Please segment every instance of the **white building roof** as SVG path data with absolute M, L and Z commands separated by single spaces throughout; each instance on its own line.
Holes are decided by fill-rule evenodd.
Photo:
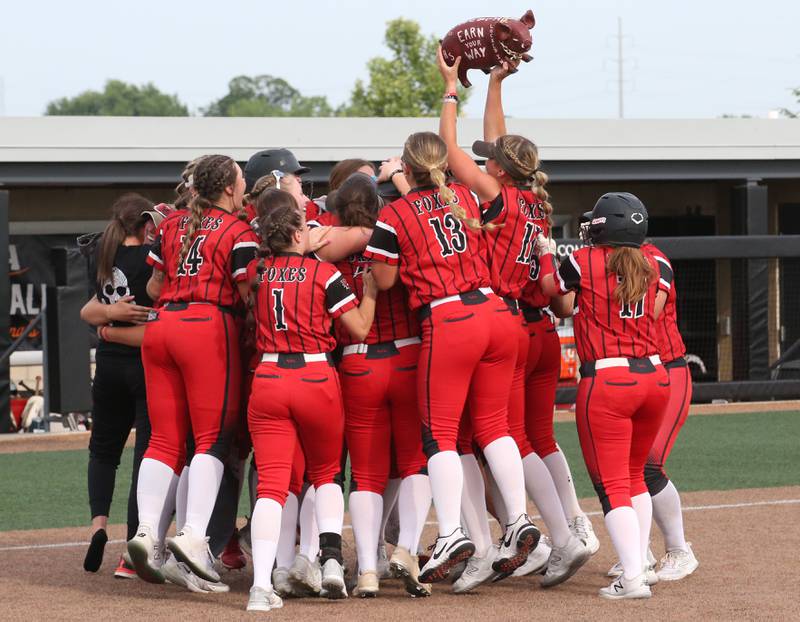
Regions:
M 225 153 L 243 162 L 255 151 L 271 147 L 286 147 L 293 150 L 301 162 L 333 162 L 350 157 L 380 160 L 400 152 L 405 139 L 412 132 L 426 130 L 437 131 L 438 118 L 239 118 L 47 117 L 23 118 L 0 117 L 0 163 L 95 162 L 184 162 L 203 153 Z M 596 161 L 779 160 L 800 160 L 800 120 L 776 119 L 640 120 L 556 120 L 508 119 L 508 131 L 529 137 L 538 143 L 543 161 Z M 466 149 L 482 135 L 481 119 L 459 120 L 459 140 Z

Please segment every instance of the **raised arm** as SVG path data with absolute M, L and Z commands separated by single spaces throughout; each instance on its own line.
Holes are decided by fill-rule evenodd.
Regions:
M 440 72 L 445 82 L 445 96 L 442 106 L 440 118 L 439 134 L 446 144 L 448 152 L 448 166 L 459 181 L 467 186 L 477 194 L 480 202 L 492 200 L 500 193 L 500 183 L 494 178 L 480 169 L 471 156 L 459 147 L 457 139 L 457 100 L 447 95 L 456 93 L 458 68 L 462 58 L 457 58 L 453 66 L 449 67 L 444 60 L 440 46 L 438 53 L 438 61 Z
M 520 61 L 503 62 L 491 71 L 489 82 L 483 120 L 484 141 L 493 142 L 499 137 L 507 134 L 505 119 L 502 102 L 502 81 L 515 70 Z

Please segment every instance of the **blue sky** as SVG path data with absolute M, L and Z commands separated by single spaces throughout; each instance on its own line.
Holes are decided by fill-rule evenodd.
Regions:
M 604 118 L 617 116 L 616 51 L 617 16 L 623 17 L 625 60 L 625 116 L 633 118 L 710 118 L 727 113 L 766 116 L 769 110 L 782 107 L 799 108 L 788 91 L 800 83 L 800 3 L 787 1 L 653 0 L 546 0 L 523 2 L 340 0 L 277 2 L 270 0 L 195 0 L 139 0 L 133 4 L 94 0 L 9 2 L 0 9 L 0 112 L 10 116 L 39 116 L 49 100 L 101 87 L 108 77 L 136 83 L 151 81 L 165 91 L 175 93 L 194 110 L 225 93 L 228 80 L 235 75 L 267 73 L 283 77 L 306 94 L 326 95 L 334 105 L 346 100 L 356 78 L 365 77 L 368 58 L 386 53 L 382 41 L 386 21 L 401 15 L 419 21 L 424 32 L 441 36 L 454 24 L 484 14 L 518 16 L 531 7 L 538 21 L 533 33 L 535 60 L 510 79 L 506 92 L 506 113 L 515 117 L 562 118 Z M 467 116 L 481 116 L 486 77 L 473 71 L 473 97 L 464 110 Z

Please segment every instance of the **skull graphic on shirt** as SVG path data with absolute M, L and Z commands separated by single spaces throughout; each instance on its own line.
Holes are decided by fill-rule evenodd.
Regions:
M 101 301 L 107 304 L 114 304 L 124 297 L 130 295 L 130 291 L 126 275 L 118 268 L 115 265 L 112 269 L 112 278 L 104 283 L 101 290 Z

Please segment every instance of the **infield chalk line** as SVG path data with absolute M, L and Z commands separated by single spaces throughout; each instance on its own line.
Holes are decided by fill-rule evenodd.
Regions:
M 736 503 L 692 506 L 686 506 L 681 509 L 685 512 L 694 511 L 702 511 L 726 509 L 734 509 L 750 507 L 771 506 L 781 505 L 800 504 L 800 499 L 782 499 L 780 500 Z M 5 547 L 0 547 L 0 552 L 46 549 L 53 549 L 88 546 L 89 542 L 72 542 L 34 545 L 28 545 Z M 127 541 L 121 539 L 107 540 L 107 544 L 120 544 Z M 602 511 L 586 512 L 586 516 L 602 516 Z M 427 521 L 424 525 L 429 526 L 437 525 L 435 521 Z M 344 525 L 342 530 L 352 530 L 351 525 Z M 541 519 L 540 515 L 535 515 L 530 518 L 537 519 Z M 490 518 L 490 522 L 496 522 L 494 518 Z

